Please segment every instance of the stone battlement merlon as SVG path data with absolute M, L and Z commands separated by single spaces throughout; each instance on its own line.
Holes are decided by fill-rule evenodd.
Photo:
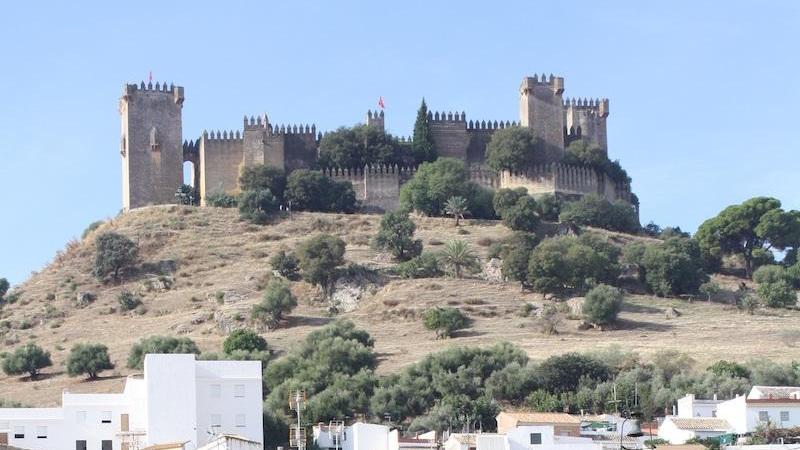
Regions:
M 251 115 L 248 120 L 248 115 L 244 115 L 243 120 L 243 125 L 245 130 L 252 129 L 265 129 L 268 127 L 269 121 L 267 114 L 263 113 L 256 116 L 255 117 Z
M 486 120 L 478 121 L 474 121 L 470 120 L 467 124 L 467 130 L 474 131 L 494 130 L 515 127 L 519 126 L 518 122 L 508 121 L 484 121 Z
M 156 81 L 155 85 L 151 82 L 145 84 L 143 80 L 139 84 L 133 83 L 125 84 L 122 99 L 128 101 L 138 92 L 161 93 L 173 96 L 176 104 L 182 105 L 184 100 L 184 88 L 181 86 L 176 86 L 171 82 L 168 86 L 166 82 L 162 84 Z
M 209 140 L 242 140 L 242 136 L 240 131 L 227 130 L 220 132 L 219 130 L 213 131 L 208 131 L 204 130 L 202 134 L 202 138 Z
M 580 110 L 585 110 L 598 115 L 601 117 L 607 117 L 609 114 L 609 100 L 606 98 L 597 99 L 575 98 L 565 98 L 563 104 L 565 108 L 572 108 Z
M 303 124 L 285 125 L 287 124 L 278 125 L 269 124 L 268 126 L 272 134 L 279 135 L 310 135 L 316 138 L 316 128 L 315 124 L 307 125 L 309 124 Z
M 564 78 L 555 76 L 551 73 L 548 78 L 543 72 L 540 79 L 535 73 L 533 76 L 524 78 L 520 87 L 520 93 L 525 94 L 529 93 L 537 87 L 545 86 L 551 89 L 555 95 L 559 95 L 563 93 L 564 89 Z
M 429 122 L 466 122 L 466 117 L 465 112 L 461 112 L 443 111 L 442 112 L 436 111 L 429 111 L 427 118 Z

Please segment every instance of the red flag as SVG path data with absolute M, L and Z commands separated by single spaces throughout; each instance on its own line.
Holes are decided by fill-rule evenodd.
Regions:
M 378 106 L 382 109 L 386 108 L 385 107 L 384 101 L 382 96 L 379 97 Z

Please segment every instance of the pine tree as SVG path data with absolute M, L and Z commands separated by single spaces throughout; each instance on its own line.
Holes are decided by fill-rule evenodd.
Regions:
M 413 140 L 413 153 L 416 164 L 428 161 L 434 161 L 437 157 L 430 126 L 427 120 L 428 112 L 427 106 L 423 97 L 421 105 L 418 111 L 414 129 Z

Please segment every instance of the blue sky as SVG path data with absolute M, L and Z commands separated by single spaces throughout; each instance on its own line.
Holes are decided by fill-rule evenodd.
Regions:
M 477 2 L 349 2 L 109 2 L 14 2 L 3 6 L 0 25 L 0 274 L 16 284 L 38 269 L 91 221 L 116 215 L 121 206 L 118 98 L 124 83 L 143 80 L 152 69 L 155 79 L 185 85 L 184 138 L 196 137 L 204 129 L 239 129 L 242 115 L 266 112 L 276 123 L 316 123 L 320 131 L 359 122 L 381 95 L 386 99 L 387 128 L 396 135 L 411 135 L 416 108 L 423 95 L 432 109 L 466 111 L 468 119 L 517 120 L 517 89 L 523 75 L 544 72 L 565 76 L 566 96 L 610 97 L 609 142 L 611 158 L 619 158 L 634 180 L 634 191 L 641 197 L 641 219 L 691 230 L 725 206 L 758 195 L 776 196 L 789 208 L 799 209 L 797 108 L 800 103 L 800 3 L 789 1 L 736 2 L 540 1 L 483 1 Z

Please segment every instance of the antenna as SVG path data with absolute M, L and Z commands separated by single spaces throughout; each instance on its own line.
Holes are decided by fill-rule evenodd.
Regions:
M 296 425 L 291 425 L 290 428 L 289 439 L 290 447 L 294 447 L 300 450 L 305 450 L 306 444 L 306 431 L 302 424 L 301 418 L 302 412 L 306 405 L 307 401 L 306 392 L 303 390 L 295 390 L 290 392 L 289 399 L 289 408 L 296 413 L 297 419 Z

